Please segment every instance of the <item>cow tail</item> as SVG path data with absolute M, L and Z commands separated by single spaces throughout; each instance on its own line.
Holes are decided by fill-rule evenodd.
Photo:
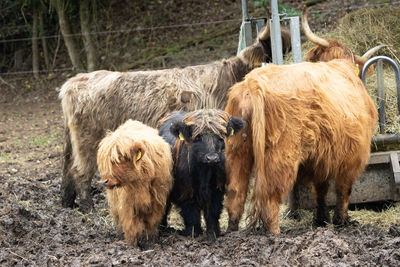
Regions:
M 265 178 L 265 164 L 264 160 L 265 156 L 266 134 L 265 100 L 262 90 L 257 83 L 253 82 L 253 86 L 257 85 L 257 88 L 251 88 L 252 94 L 252 117 L 251 121 L 254 159 L 254 169 L 255 181 L 253 189 L 252 202 L 252 206 L 250 214 L 251 224 L 255 225 L 261 216 L 266 204 L 264 199 L 268 188 L 267 182 Z

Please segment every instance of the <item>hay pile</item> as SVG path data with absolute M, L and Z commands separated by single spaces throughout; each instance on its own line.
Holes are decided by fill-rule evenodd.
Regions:
M 337 29 L 329 34 L 329 38 L 335 38 L 349 46 L 349 48 L 356 52 L 357 54 L 362 55 L 370 48 L 380 44 L 387 44 L 388 47 L 380 50 L 376 55 L 384 55 L 393 59 L 400 65 L 400 15 L 400 7 L 393 7 L 389 8 L 365 8 L 348 14 L 339 21 Z M 386 133 L 391 134 L 400 134 L 400 118 L 397 107 L 397 93 L 395 76 L 391 67 L 384 63 L 384 80 L 386 97 L 385 101 L 386 119 Z M 367 77 L 366 82 L 366 86 L 372 97 L 377 101 L 377 78 L 375 73 Z M 376 133 L 379 133 L 377 128 Z
M 394 59 L 399 63 L 400 53 L 400 7 L 392 7 L 390 8 L 365 8 L 348 14 L 339 21 L 337 29 L 332 33 L 331 37 L 348 44 L 350 48 L 358 54 L 361 55 L 371 47 L 381 44 L 386 44 L 390 46 L 384 49 L 379 52 L 380 55 L 385 55 Z

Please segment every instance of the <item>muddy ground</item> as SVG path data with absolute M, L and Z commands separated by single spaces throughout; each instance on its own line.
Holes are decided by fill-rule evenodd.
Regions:
M 211 245 L 204 242 L 202 238 L 185 238 L 175 234 L 163 237 L 152 249 L 143 251 L 125 244 L 121 235 L 117 233 L 108 214 L 104 193 L 101 187 L 93 187 L 96 211 L 89 214 L 83 214 L 76 210 L 62 208 L 60 204 L 61 163 L 63 126 L 60 107 L 55 91 L 45 96 L 35 94 L 10 104 L 1 103 L 0 114 L 0 265 L 5 266 L 19 265 L 32 266 L 86 266 L 141 265 L 170 266 L 181 265 L 216 266 L 248 266 L 271 265 L 287 266 L 300 265 L 327 266 L 400 266 L 400 224 L 393 224 L 389 227 L 382 228 L 366 224 L 341 228 L 314 228 L 300 224 L 288 227 L 282 227 L 282 233 L 276 236 L 260 232 L 249 232 L 245 230 L 224 235 Z
M 61 208 L 60 196 L 62 144 L 63 128 L 61 110 L 55 89 L 68 77 L 57 73 L 58 77 L 44 77 L 45 82 L 38 83 L 33 81 L 32 77 L 6 77 L 9 85 L 1 84 L 0 105 L 0 266 L 126 266 L 143 265 L 166 266 L 258 266 L 262 265 L 285 266 L 301 265 L 306 266 L 400 266 L 400 216 L 388 227 L 373 226 L 367 220 L 357 225 L 339 228 L 329 226 L 325 228 L 312 228 L 309 224 L 295 223 L 281 225 L 282 233 L 276 236 L 259 231 L 251 232 L 244 230 L 224 235 L 213 244 L 207 244 L 201 237 L 195 239 L 182 237 L 173 233 L 160 239 L 159 243 L 149 250 L 142 250 L 127 245 L 116 230 L 108 213 L 103 189 L 93 182 L 93 196 L 96 210 L 88 215 L 75 210 Z M 366 3 L 371 1 L 327 1 L 339 5 L 352 2 Z M 340 14 L 329 12 L 329 17 L 337 18 Z M 181 226 L 178 222 L 172 220 L 176 227 Z M 321 9 L 329 8 L 322 5 Z M 330 20 L 326 24 L 331 25 Z

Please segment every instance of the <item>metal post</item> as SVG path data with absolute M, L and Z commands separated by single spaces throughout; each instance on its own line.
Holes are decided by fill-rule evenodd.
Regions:
M 245 45 L 246 47 L 252 45 L 253 41 L 252 40 L 252 34 L 251 21 L 245 21 L 241 23 L 243 23 L 244 31 L 244 35 Z
M 385 127 L 386 129 L 385 99 L 384 83 L 383 70 L 383 63 L 382 59 L 377 61 L 377 66 L 376 70 L 377 74 L 378 96 L 378 101 L 379 121 L 379 131 L 382 135 L 386 132 Z
M 242 5 L 242 21 L 246 21 L 248 18 L 247 4 L 247 0 L 243 0 L 241 1 Z
M 290 17 L 290 26 L 291 38 L 291 42 L 293 58 L 294 63 L 298 63 L 302 62 L 301 42 L 300 35 L 300 28 L 299 17 L 297 16 L 295 17 Z
M 249 19 L 247 12 L 247 0 L 242 0 L 242 26 L 240 32 L 241 30 L 242 37 L 244 40 L 244 46 L 243 48 L 248 46 L 252 44 L 253 43 L 253 39 L 251 35 L 251 21 L 247 20 Z M 238 53 L 240 52 L 239 50 Z
M 398 110 L 400 114 L 400 69 L 396 62 L 392 59 L 386 56 L 377 56 L 370 59 L 365 63 L 361 72 L 361 77 L 362 81 L 364 84 L 365 86 L 365 75 L 368 68 L 371 65 L 375 62 L 382 59 L 391 64 L 391 65 L 394 70 L 396 79 L 397 89 L 397 94 L 398 100 L 397 98 Z
M 258 19 L 256 22 L 256 28 L 257 36 L 261 30 L 262 30 L 265 25 L 265 23 L 264 19 Z
M 273 63 L 276 64 L 281 65 L 283 64 L 282 43 L 280 25 L 280 20 L 278 10 L 278 5 L 277 0 L 271 0 L 272 21 L 271 26 L 271 47 L 273 59 Z

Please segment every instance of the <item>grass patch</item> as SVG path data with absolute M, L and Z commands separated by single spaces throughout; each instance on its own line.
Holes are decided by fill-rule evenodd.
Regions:
M 34 146 L 44 146 L 48 144 L 49 142 L 47 138 L 39 137 L 35 137 L 33 140 L 29 141 L 29 145 Z
M 56 133 L 47 137 L 43 137 L 37 136 L 39 137 L 33 137 L 33 139 L 29 141 L 29 145 L 32 146 L 45 146 L 54 142 L 58 141 L 59 137 L 57 133 Z
M 9 162 L 11 157 L 11 152 L 0 152 L 0 163 L 2 163 Z

